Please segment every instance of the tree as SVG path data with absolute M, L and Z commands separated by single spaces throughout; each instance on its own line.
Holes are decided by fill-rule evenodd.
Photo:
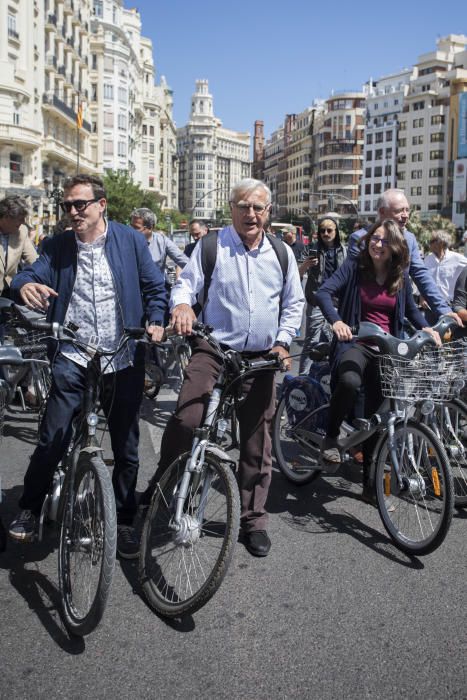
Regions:
M 422 220 L 418 211 L 413 210 L 410 214 L 409 221 L 407 227 L 415 236 L 417 240 L 424 250 L 428 250 L 429 246 L 429 241 L 431 237 L 431 233 L 436 230 L 445 230 L 453 236 L 453 243 L 456 239 L 456 232 L 455 225 L 448 219 L 444 218 L 438 214 L 426 220 Z
M 144 199 L 145 194 L 141 188 L 133 182 L 126 171 L 107 171 L 103 178 L 107 196 L 108 215 L 110 219 L 123 223 L 128 223 L 130 219 L 130 215 L 132 210 L 141 206 Z

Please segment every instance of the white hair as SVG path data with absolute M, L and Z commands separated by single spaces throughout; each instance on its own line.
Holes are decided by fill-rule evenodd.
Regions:
M 267 204 L 270 204 L 271 200 L 271 191 L 262 181 L 252 178 L 245 178 L 234 185 L 230 193 L 229 201 L 232 203 L 236 202 L 241 195 L 247 195 L 257 190 L 260 190 L 266 193 L 267 199 Z

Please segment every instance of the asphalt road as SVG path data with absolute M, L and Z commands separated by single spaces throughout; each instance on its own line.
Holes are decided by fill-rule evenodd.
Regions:
M 140 594 L 134 562 L 118 561 L 109 603 L 103 622 L 94 633 L 82 640 L 69 638 L 60 618 L 57 573 L 57 536 L 52 530 L 42 545 L 18 545 L 10 542 L 6 553 L 0 555 L 0 698 L 19 698 L 235 698 L 263 700 L 271 698 L 465 698 L 467 662 L 465 595 L 467 521 L 463 511 L 456 514 L 448 538 L 439 550 L 424 558 L 409 557 L 397 550 L 386 535 L 376 510 L 358 499 L 360 477 L 356 467 L 303 487 L 292 486 L 275 471 L 269 501 L 272 550 L 266 559 L 255 559 L 239 543 L 226 579 L 213 599 L 192 617 L 169 622 L 153 614 Z M 35 440 L 35 414 L 11 413 L 0 452 L 4 499 L 0 507 L 6 523 L 14 514 L 25 468 Z M 141 471 L 137 489 L 143 490 L 153 468 L 162 428 L 173 401 L 173 393 L 165 391 L 156 404 L 145 404 L 141 441 Z

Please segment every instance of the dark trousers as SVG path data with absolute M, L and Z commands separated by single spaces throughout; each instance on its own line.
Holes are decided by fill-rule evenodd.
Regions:
M 275 389 L 274 374 L 270 372 L 263 372 L 244 381 L 243 386 L 245 400 L 239 408 L 238 417 L 240 432 L 240 453 L 238 478 L 241 501 L 241 522 L 243 531 L 249 531 L 265 529 L 268 517 L 265 508 L 266 501 L 271 480 L 272 457 L 271 436 L 271 425 L 275 407 Z M 210 396 L 220 371 L 220 361 L 207 343 L 200 340 L 196 342 L 191 360 L 186 371 L 186 377 L 181 389 L 176 410 L 168 422 L 161 443 L 161 458 L 156 476 L 157 480 L 169 465 L 182 453 L 191 451 L 194 429 L 200 426 L 204 418 Z
M 59 354 L 55 361 L 52 370 L 52 385 L 40 431 L 39 443 L 31 458 L 24 480 L 24 491 L 19 503 L 21 508 L 31 510 L 35 515 L 39 514 L 55 470 L 71 441 L 72 421 L 79 411 L 85 384 L 86 369 Z M 108 423 L 114 460 L 112 480 L 115 496 L 118 523 L 131 524 L 136 511 L 135 492 L 139 464 L 138 455 L 139 431 L 139 410 L 142 398 L 144 379 L 144 367 L 130 367 L 115 373 L 104 375 L 102 382 L 101 401 Z
M 338 375 L 336 387 L 331 397 L 327 435 L 332 438 L 338 437 L 341 424 L 344 419 L 352 413 L 359 394 L 360 387 L 364 385 L 364 417 L 370 418 L 381 406 L 382 398 L 378 357 L 378 353 L 365 345 L 355 344 L 341 356 L 338 366 Z M 367 477 L 372 451 L 376 443 L 377 435 L 374 435 L 363 444 L 364 468 L 364 482 Z

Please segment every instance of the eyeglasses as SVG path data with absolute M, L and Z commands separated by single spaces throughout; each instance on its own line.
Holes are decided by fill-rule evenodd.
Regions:
M 250 209 L 254 209 L 253 210 L 255 214 L 261 214 L 270 206 L 268 205 L 240 203 L 231 202 L 232 204 L 244 214 L 248 213 Z
M 328 233 L 332 233 L 336 231 L 336 229 L 334 228 L 319 228 L 318 231 L 319 233 L 323 233 L 327 232 Z
M 60 206 L 63 212 L 70 213 L 73 206 L 77 212 L 81 212 L 85 210 L 90 204 L 99 201 L 99 198 L 95 198 L 88 200 L 78 200 L 66 201 L 60 202 Z
M 383 247 L 387 247 L 389 245 L 389 241 L 380 237 L 376 236 L 371 236 L 370 239 L 370 243 L 374 246 L 376 246 L 379 242 Z

